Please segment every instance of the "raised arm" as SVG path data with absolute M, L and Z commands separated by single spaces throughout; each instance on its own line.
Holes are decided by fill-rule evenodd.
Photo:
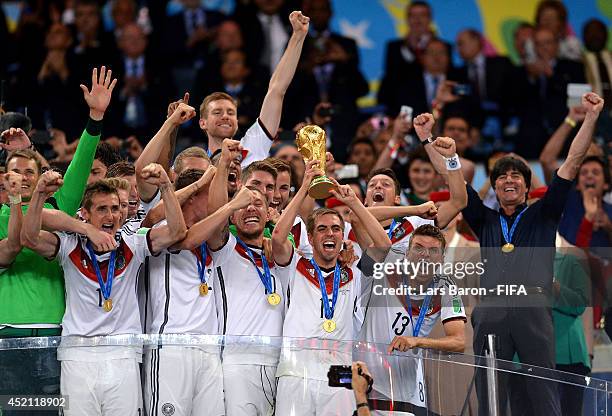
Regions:
M 389 168 L 393 165 L 394 161 L 397 157 L 398 152 L 401 150 L 404 142 L 404 138 L 410 130 L 412 126 L 411 121 L 408 121 L 404 115 L 401 114 L 394 119 L 393 126 L 392 135 L 387 144 L 379 156 L 377 161 L 372 170 L 383 168 Z
M 29 248 L 45 258 L 52 258 L 57 252 L 59 240 L 54 234 L 41 230 L 42 216 L 42 212 L 45 200 L 58 190 L 63 184 L 63 179 L 59 173 L 52 171 L 47 171 L 40 177 L 30 203 L 27 213 L 24 218 L 21 233 L 21 241 L 24 246 Z
M 300 57 L 304 41 L 308 33 L 309 23 L 310 19 L 298 11 L 293 11 L 289 17 L 293 30 L 293 32 L 286 49 L 271 77 L 268 90 L 263 102 L 260 113 L 259 118 L 272 137 L 276 136 L 280 122 L 284 96 L 294 76 Z
M 577 123 L 581 122 L 585 119 L 586 112 L 581 106 L 570 108 L 568 115 L 565 119 L 549 139 L 541 153 L 539 159 L 543 170 L 546 183 L 550 183 L 554 172 L 559 166 L 558 159 L 567 138 Z
M 450 200 L 442 204 L 438 210 L 438 215 L 436 219 L 437 224 L 440 228 L 444 228 L 461 210 L 467 206 L 468 199 L 465 182 L 457 154 L 454 139 L 447 137 L 439 137 L 429 146 L 445 160 L 446 177 L 448 182 L 450 194 Z
M 113 90 L 118 79 L 112 79 L 112 71 L 101 66 L 99 76 L 96 67 L 92 72 L 92 85 L 90 90 L 83 84 L 79 85 L 89 108 L 89 119 L 80 139 L 73 158 L 68 167 L 63 179 L 64 183 L 54 196 L 60 209 L 71 216 L 75 215 L 80 206 L 84 191 L 87 184 L 88 175 L 82 173 L 90 171 L 94 160 L 96 148 L 99 142 L 104 114 L 111 100 Z
M 417 116 L 413 121 L 414 128 L 417 135 L 422 143 L 432 138 L 432 132 L 435 122 L 433 115 L 428 113 L 424 113 Z M 424 147 L 434 167 L 439 174 L 446 175 L 446 163 L 444 158 L 440 153 L 433 149 L 430 144 L 424 144 Z
M 160 155 L 156 163 L 160 164 L 166 171 L 169 175 L 170 167 L 170 163 L 172 160 L 175 152 L 177 135 L 178 135 L 178 125 L 170 133 L 169 140 L 165 143 Z M 181 103 L 189 104 L 189 100 L 190 96 L 188 92 L 186 92 L 183 98 L 173 102 L 168 105 L 167 114 L 167 118 L 170 118 L 177 109 Z
M 391 242 L 387 234 L 381 225 L 369 211 L 365 207 L 356 196 L 350 185 L 341 185 L 337 184 L 337 189 L 331 191 L 336 198 L 344 203 L 351 209 L 353 214 L 357 217 L 372 241 L 371 247 L 378 249 L 387 249 L 391 246 Z M 363 247 L 365 249 L 370 247 Z
M 194 117 L 196 113 L 194 108 L 184 103 L 180 103 L 170 117 L 166 119 L 162 126 L 145 147 L 141 155 L 135 163 L 135 167 L 140 198 L 146 202 L 150 201 L 155 195 L 157 187 L 148 183 L 141 178 L 141 173 L 145 167 L 152 163 L 156 163 L 162 155 L 164 149 L 168 150 L 172 132 L 176 130 L 180 125 Z
M 181 240 L 185 237 L 187 231 L 180 205 L 175 195 L 170 181 L 166 172 L 161 165 L 153 163 L 143 168 L 141 172 L 141 176 L 143 180 L 159 189 L 164 205 L 167 224 L 163 226 L 151 229 L 150 233 L 151 249 L 152 253 L 157 253 L 166 248 Z
M 179 204 L 182 206 L 189 198 L 203 190 L 209 188 L 211 181 L 217 169 L 213 166 L 209 166 L 205 173 L 196 181 L 189 185 L 179 190 L 174 192 Z M 156 206 L 150 209 L 142 223 L 142 227 L 150 227 L 165 219 L 165 211 L 164 202 L 160 201 Z
M 573 180 L 576 176 L 589 147 L 591 143 L 593 134 L 598 117 L 603 108 L 604 100 L 594 93 L 591 92 L 583 95 L 582 100 L 582 106 L 586 111 L 586 115 L 582 125 L 572 142 L 566 159 L 559 168 L 558 173 L 558 177 L 568 180 Z
M 282 213 L 272 233 L 272 248 L 274 255 L 275 262 L 280 265 L 286 265 L 290 262 L 293 249 L 292 245 L 288 238 L 290 232 L 300 208 L 309 197 L 308 194 L 308 189 L 314 177 L 324 174 L 319 167 L 318 161 L 314 160 L 307 163 L 302 184 L 298 191 Z
M 21 250 L 22 246 L 20 236 L 22 226 L 23 218 L 21 203 L 21 192 L 22 176 L 14 172 L 7 172 L 3 177 L 3 185 L 8 194 L 10 209 L 10 214 L 8 224 L 8 232 L 6 238 L 0 240 L 0 267 L 7 267 L 12 263 Z
M 191 249 L 197 246 L 207 241 L 211 249 L 216 249 L 222 246 L 227 240 L 227 226 L 229 217 L 236 211 L 249 205 L 253 198 L 253 192 L 244 186 L 235 196 L 231 201 L 221 207 L 213 213 L 190 227 L 184 240 L 176 246 L 181 249 Z
M 92 243 L 95 250 L 102 252 L 110 251 L 116 248 L 117 246 L 114 236 L 100 230 L 88 223 L 69 216 L 65 213 L 59 210 L 51 209 L 43 209 L 42 214 L 42 229 L 52 232 L 57 231 L 67 231 L 87 236 Z
M 208 200 L 208 211 L 210 215 L 228 202 L 228 182 L 229 168 L 232 161 L 242 152 L 242 147 L 239 141 L 228 139 L 224 139 L 222 143 L 221 154 L 217 166 L 217 170 L 211 182 Z

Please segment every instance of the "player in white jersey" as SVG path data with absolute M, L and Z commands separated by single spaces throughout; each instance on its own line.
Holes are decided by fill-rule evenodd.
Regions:
M 221 212 L 223 221 L 212 229 L 212 236 L 206 240 L 213 259 L 216 276 L 214 291 L 222 334 L 227 337 L 223 353 L 223 368 L 226 412 L 227 416 L 240 415 L 264 415 L 273 413 L 276 387 L 274 381 L 279 349 L 272 346 L 268 348 L 246 345 L 231 338 L 238 336 L 255 336 L 278 337 L 282 336 L 282 324 L 284 316 L 284 291 L 286 284 L 280 280 L 275 264 L 267 259 L 263 251 L 263 231 L 268 218 L 268 200 L 259 190 L 243 187 L 233 199 L 249 197 L 247 206 L 232 212 L 236 208 L 227 204 L 227 169 L 222 156 L 210 189 L 209 208 L 212 218 Z M 228 218 L 236 226 L 236 236 L 229 233 Z M 228 163 L 233 158 L 228 156 Z
M 175 181 L 176 194 L 190 187 L 203 183 L 203 187 L 196 189 L 182 206 L 185 223 L 189 230 L 185 239 L 159 255 L 150 257 L 146 265 L 144 290 L 145 331 L 151 334 L 183 334 L 214 335 L 219 334 L 219 324 L 213 286 L 216 276 L 213 272 L 212 257 L 205 243 L 215 226 L 214 221 L 221 211 L 207 218 L 210 179 L 201 182 L 202 177 L 214 175 L 217 170 L 212 166 L 206 172 L 196 169 L 189 169 L 182 172 Z M 223 379 L 219 349 L 215 347 L 162 345 L 145 351 L 145 406 L 149 415 L 165 415 L 171 408 L 176 416 L 203 415 L 225 415 L 223 393 Z M 227 176 L 226 169 L 231 157 L 239 152 L 239 142 L 227 139 L 223 143 L 223 157 L 219 163 L 221 175 Z
M 87 345 L 87 337 L 126 334 L 141 334 L 141 329 L 136 292 L 138 270 L 148 255 L 159 252 L 185 236 L 186 227 L 168 178 L 160 165 L 153 164 L 142 170 L 142 175 L 150 183 L 159 187 L 164 200 L 169 224 L 152 230 L 144 229 L 132 236 L 121 233 L 119 241 L 94 247 L 89 240 L 74 234 L 62 233 L 53 234 L 40 229 L 42 207 L 45 199 L 62 185 L 61 175 L 51 171 L 42 175 L 24 222 L 22 237 L 27 246 L 44 257 L 56 257 L 64 270 L 66 285 L 66 310 L 62 323 L 62 336 L 66 337 L 66 344 L 58 347 L 58 360 L 62 361 L 61 392 L 72 400 L 67 415 L 98 415 L 102 412 L 112 414 L 139 415 L 142 411 L 140 379 L 138 366 L 142 352 L 138 346 L 91 347 L 78 347 L 79 343 Z M 86 221 L 102 231 L 114 236 L 121 226 L 120 204 L 116 190 L 102 180 L 89 186 L 85 191 L 82 214 Z
M 365 204 L 373 215 L 379 220 L 387 232 L 393 243 L 395 250 L 405 252 L 411 232 L 422 224 L 434 224 L 443 228 L 448 224 L 467 203 L 467 194 L 465 190 L 465 184 L 457 154 L 454 139 L 447 137 L 439 137 L 435 140 L 425 142 L 425 146 L 442 155 L 446 161 L 446 167 L 441 171 L 449 187 L 451 198 L 437 209 L 432 201 L 416 206 L 399 206 L 400 200 L 400 186 L 394 172 L 386 168 L 374 170 L 369 176 L 365 200 Z
M 406 253 L 391 251 L 384 261 L 390 263 L 406 260 L 412 264 L 422 264 L 421 269 L 417 273 L 400 274 L 394 273 L 366 280 L 368 296 L 364 298 L 365 318 L 359 339 L 372 343 L 388 345 L 388 353 L 395 351 L 406 352 L 385 357 L 385 365 L 370 366 L 375 380 L 373 392 L 369 396 L 375 409 L 374 414 L 384 415 L 401 414 L 427 415 L 427 399 L 422 360 L 420 351 L 413 352 L 412 348 L 428 348 L 462 353 L 465 345 L 464 335 L 466 316 L 461 298 L 449 291 L 456 285 L 451 277 L 439 275 L 434 265 L 442 265 L 446 241 L 439 228 L 431 225 L 424 225 L 417 228 L 413 233 Z M 446 337 L 438 339 L 428 337 L 438 319 L 442 321 Z M 358 359 L 369 360 L 371 347 L 368 352 Z M 399 293 L 389 294 L 387 289 L 400 289 Z
M 283 327 L 284 345 L 277 373 L 279 379 L 276 414 L 289 415 L 324 415 L 351 414 L 355 407 L 354 398 L 350 391 L 340 388 L 332 388 L 327 385 L 327 374 L 330 365 L 350 365 L 352 360 L 350 345 L 354 332 L 354 311 L 357 300 L 361 294 L 361 274 L 357 267 L 342 267 L 338 259 L 343 243 L 344 222 L 338 213 L 330 209 L 322 208 L 314 211 L 307 220 L 308 238 L 313 248 L 313 257 L 309 260 L 297 254 L 287 238 L 299 208 L 307 196 L 308 189 L 313 178 L 322 174 L 315 161 L 308 163 L 302 186 L 282 215 L 273 232 L 273 250 L 276 262 L 283 265 L 281 271 L 289 276 L 288 308 Z M 382 228 L 356 197 L 351 187 L 347 185 L 340 186 L 336 183 L 337 189 L 331 192 L 351 207 L 373 246 L 384 250 L 391 246 L 390 241 Z M 314 339 L 323 339 L 331 350 L 318 350 Z M 308 338 L 312 340 L 299 341 L 295 338 Z

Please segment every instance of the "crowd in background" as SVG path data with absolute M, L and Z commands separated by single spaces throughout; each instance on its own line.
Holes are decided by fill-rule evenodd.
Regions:
M 311 21 L 294 77 L 282 100 L 282 117 L 270 153 L 291 165 L 291 193 L 297 192 L 304 176 L 305 164 L 293 143 L 297 129 L 314 123 L 326 131 L 328 149 L 336 160 L 327 169 L 342 184 L 349 184 L 363 202 L 372 172 L 392 168 L 401 186 L 398 205 L 417 205 L 445 198 L 435 193 L 446 188 L 404 107 L 411 107 L 413 116 L 431 112 L 436 121 L 431 134 L 454 138 L 466 182 L 472 182 L 477 164 L 483 164 L 488 174 L 499 159 L 508 154 L 523 161 L 539 159 L 544 177 L 528 173 L 530 198 L 540 198 L 546 190 L 587 113 L 578 100 L 568 109 L 567 85 L 587 83 L 605 102 L 586 158 L 582 161 L 559 224 L 560 246 L 589 248 L 590 290 L 580 287 L 596 305 L 584 328 L 588 331 L 612 318 L 608 260 L 612 260 L 612 192 L 610 185 L 612 154 L 612 55 L 608 49 L 608 27 L 594 18 L 582 27 L 583 44 L 567 30 L 568 11 L 560 1 L 541 0 L 533 22 L 523 22 L 514 30 L 514 44 L 521 61 L 485 54 L 482 33 L 466 27 L 454 40 L 440 39 L 433 29 L 434 11 L 426 2 L 412 1 L 405 11 L 409 34 L 386 45 L 383 75 L 377 95 L 378 107 L 372 111 L 358 108 L 357 101 L 371 90 L 360 68 L 356 42 L 330 29 L 334 3 L 328 0 L 266 0 L 238 1 L 232 16 L 202 8 L 200 0 L 183 0 L 181 12 L 167 16 L 167 1 L 32 0 L 24 2 L 16 32 L 9 33 L 0 7 L 0 71 L 3 111 L 27 113 L 27 118 L 10 112 L 0 118 L 0 132 L 12 127 L 23 129 L 49 166 L 64 173 L 74 157 L 88 111 L 78 84 L 90 85 L 92 67 L 107 66 L 117 79 L 112 102 L 104 115 L 104 126 L 87 183 L 103 178 L 110 167 L 123 160 L 136 163 L 166 117 L 172 117 L 168 104 L 189 93 L 189 102 L 199 114 L 179 127 L 177 152 L 192 145 L 211 150 L 220 150 L 220 141 L 213 149 L 201 121 L 209 116 L 202 100 L 212 92 L 222 91 L 237 102 L 239 138 L 261 118 L 270 78 L 280 61 L 293 31 L 288 18 L 290 10 L 301 10 Z M 444 231 L 448 244 L 478 245 L 476 236 L 459 215 Z M 488 182 L 478 192 L 487 207 L 499 209 L 499 199 Z M 205 152 L 190 148 L 183 159 L 174 161 L 175 171 L 185 159 L 207 159 Z M 561 365 L 583 365 L 579 370 L 588 374 L 591 359 L 580 357 L 580 362 L 557 362 Z M 131 185 L 128 205 L 135 211 L 142 198 Z M 342 213 L 342 203 L 332 198 L 325 205 Z M 106 26 L 101 10 L 109 10 L 113 26 Z M 452 51 L 458 52 L 462 65 L 453 66 Z M 0 195 L 1 203 L 7 203 L 6 189 Z M 579 321 L 585 309 L 573 315 Z M 135 177 L 128 167 L 124 176 Z M 586 339 L 581 324 L 578 332 Z

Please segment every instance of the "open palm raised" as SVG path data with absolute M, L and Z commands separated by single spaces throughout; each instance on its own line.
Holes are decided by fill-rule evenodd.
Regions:
M 112 79 L 112 72 L 109 68 L 108 72 L 105 66 L 101 66 L 99 77 L 97 68 L 94 68 L 92 72 L 92 86 L 90 92 L 85 85 L 81 84 L 80 87 L 83 92 L 85 101 L 86 101 L 90 109 L 90 117 L 95 120 L 102 120 L 102 119 L 111 99 L 112 92 L 117 82 L 117 79 Z

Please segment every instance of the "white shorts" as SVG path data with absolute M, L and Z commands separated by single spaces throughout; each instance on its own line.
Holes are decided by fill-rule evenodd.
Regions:
M 139 365 L 136 359 L 125 358 L 92 362 L 72 361 L 61 361 L 61 379 L 60 384 L 61 394 L 68 397 L 68 409 L 62 413 L 67 416 L 75 415 L 82 416 L 98 416 L 115 415 L 142 416 L 142 398 Z
M 148 416 L 205 416 L 224 416 L 223 376 L 219 354 L 204 351 L 197 348 L 174 346 L 166 346 L 158 349 L 152 349 L 145 351 L 144 371 L 144 400 Z
M 228 364 L 223 364 L 223 372 L 225 395 L 226 416 L 268 416 L 274 414 L 274 407 L 276 392 L 276 381 L 275 376 L 276 370 L 276 366 Z M 278 416 L 282 413 L 276 413 Z
M 276 414 L 280 416 L 282 415 L 301 416 L 327 416 L 352 415 L 356 407 L 353 391 L 340 387 L 329 387 L 327 381 L 301 378 L 292 376 L 281 376 L 278 380 L 278 384 Z

